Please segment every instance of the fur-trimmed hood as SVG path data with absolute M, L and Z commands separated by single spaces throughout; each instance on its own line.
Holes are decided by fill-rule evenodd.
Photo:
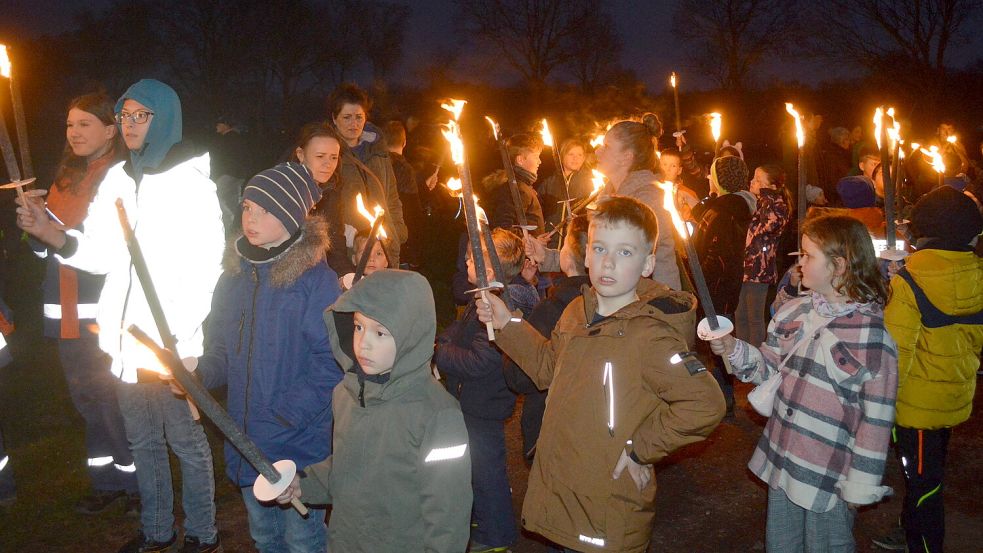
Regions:
M 281 288 L 291 285 L 304 273 L 316 265 L 325 261 L 327 252 L 331 247 L 328 232 L 328 224 L 322 217 L 308 216 L 299 238 L 284 251 L 264 263 L 271 264 L 270 273 L 270 285 L 276 288 Z M 249 260 L 240 253 L 238 245 L 244 237 L 241 233 L 227 244 L 223 260 L 223 269 L 234 276 L 242 272 L 246 264 L 259 263 Z

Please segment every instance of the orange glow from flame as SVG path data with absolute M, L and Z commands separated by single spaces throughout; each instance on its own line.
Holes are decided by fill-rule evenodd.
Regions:
M 367 220 L 370 226 L 374 224 L 377 218 L 381 217 L 384 213 L 384 209 L 380 206 L 377 203 L 374 208 L 374 214 L 369 213 L 364 204 L 361 193 L 356 195 L 357 211 Z M 385 239 L 387 236 L 384 226 L 380 225 L 376 235 L 380 239 Z
M 464 106 L 468 102 L 465 100 L 449 99 L 449 103 L 447 102 L 441 103 L 440 107 L 446 110 L 452 114 L 455 121 L 459 120 L 459 118 Z
M 787 102 L 785 105 L 786 111 L 792 116 L 795 123 L 796 131 L 796 137 L 798 148 L 803 148 L 805 143 L 805 135 L 802 122 L 802 118 L 792 103 Z
M 688 239 L 688 232 L 682 219 L 676 208 L 674 198 L 674 184 L 671 182 L 661 182 L 656 185 L 663 190 L 663 207 L 670 215 L 674 226 L 679 236 L 685 240 Z
M 547 119 L 543 118 L 542 121 L 542 127 L 540 131 L 545 147 L 554 147 L 554 141 L 548 125 Z

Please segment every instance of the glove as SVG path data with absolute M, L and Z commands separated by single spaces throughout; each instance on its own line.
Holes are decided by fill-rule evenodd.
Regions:
M 629 475 L 640 492 L 644 490 L 650 482 L 652 478 L 652 470 L 651 465 L 644 465 L 637 463 L 628 455 L 627 451 L 623 449 L 618 462 L 612 474 L 613 479 L 617 480 L 621 475 L 623 471 L 627 468 Z

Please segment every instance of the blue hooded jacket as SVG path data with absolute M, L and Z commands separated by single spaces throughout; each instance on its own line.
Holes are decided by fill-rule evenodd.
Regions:
M 281 245 L 261 255 L 242 238 L 234 241 L 224 260 L 225 271 L 215 288 L 211 312 L 205 326 L 205 354 L 200 358 L 196 374 L 208 388 L 228 386 L 227 410 L 232 418 L 271 460 L 291 459 L 301 468 L 319 461 L 331 454 L 332 389 L 344 377 L 335 360 L 322 314 L 340 295 L 336 274 L 324 261 L 328 244 L 326 223 L 320 217 L 309 217 L 303 230 Z M 252 486 L 258 473 L 228 441 L 225 446 L 226 474 L 239 486 Z
M 131 99 L 140 103 L 154 114 L 148 123 L 150 126 L 143 145 L 139 151 L 130 151 L 130 157 L 134 179 L 139 183 L 145 170 L 158 168 L 172 147 L 182 141 L 182 115 L 181 104 L 177 94 L 171 87 L 159 81 L 151 79 L 143 79 L 129 87 L 125 93 L 119 98 L 115 106 L 115 113 L 120 112 L 126 99 Z

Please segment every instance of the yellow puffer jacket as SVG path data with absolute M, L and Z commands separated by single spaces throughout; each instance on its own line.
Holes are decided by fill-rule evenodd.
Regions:
M 936 429 L 954 426 L 968 419 L 971 411 L 983 343 L 983 325 L 951 324 L 934 328 L 924 325 L 913 290 L 901 276 L 894 276 L 891 282 L 891 298 L 885 310 L 885 324 L 899 347 L 899 387 L 896 406 L 896 423 L 900 426 L 921 429 Z M 906 261 L 907 270 L 934 306 L 947 315 L 960 316 L 972 315 L 983 310 L 983 259 L 970 252 L 925 249 L 912 254 Z

